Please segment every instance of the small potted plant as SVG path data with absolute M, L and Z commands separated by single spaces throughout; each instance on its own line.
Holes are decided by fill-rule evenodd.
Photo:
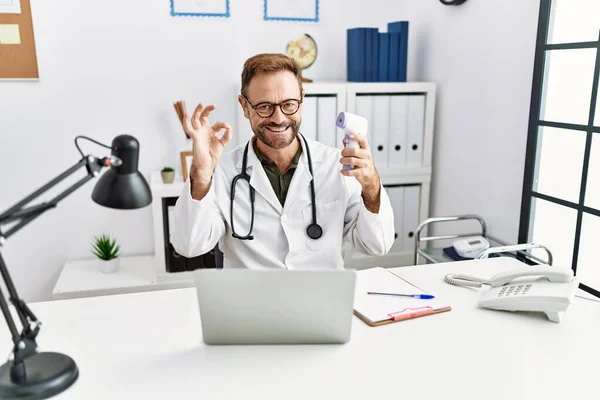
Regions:
M 175 176 L 175 172 L 173 168 L 168 166 L 165 166 L 161 171 L 161 176 L 163 183 L 173 183 Z
M 97 237 L 94 237 L 93 248 L 92 252 L 101 260 L 100 271 L 104 273 L 115 273 L 119 268 L 119 255 L 120 247 L 116 242 L 116 240 L 105 234 L 103 234 Z

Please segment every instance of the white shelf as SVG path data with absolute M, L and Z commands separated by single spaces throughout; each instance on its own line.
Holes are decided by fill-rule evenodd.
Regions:
M 100 271 L 99 266 L 100 261 L 96 259 L 80 260 L 66 262 L 52 292 L 53 299 L 65 299 L 109 295 L 168 289 L 193 286 L 194 282 L 192 273 L 156 274 L 156 258 L 152 256 L 132 256 L 130 257 L 121 257 L 119 270 L 114 273 L 106 274 Z
M 359 270 L 368 268 L 379 267 L 388 268 L 410 266 L 414 265 L 414 252 L 403 252 L 401 253 L 390 253 L 384 256 L 368 256 L 360 254 L 354 256 L 352 259 L 345 262 L 345 268 L 355 269 Z
M 161 177 L 160 171 L 154 171 L 151 175 L 150 185 L 153 196 L 158 198 L 171 197 L 178 197 L 183 189 L 184 184 L 183 179 L 181 175 L 176 175 L 173 183 L 167 184 L 163 183 Z
M 430 183 L 431 179 L 431 167 L 409 167 L 401 169 L 382 169 L 378 171 L 383 184 L 388 185 L 417 184 L 415 183 Z
M 99 260 L 92 259 L 66 262 L 52 293 L 52 299 L 57 300 L 101 296 L 191 287 L 195 285 L 193 272 L 156 274 L 156 258 L 152 256 L 133 256 L 131 257 L 121 257 L 119 270 L 111 274 L 102 273 L 99 268 Z M 351 260 L 345 262 L 345 267 L 359 270 L 379 266 L 387 268 L 413 265 L 413 252 L 395 253 L 380 257 L 357 255 Z
M 366 83 L 362 82 L 349 82 L 347 85 L 348 90 L 361 93 L 411 93 L 432 92 L 436 90 L 436 84 L 429 82 L 370 82 Z
M 303 87 L 308 95 L 327 94 L 335 94 L 339 93 L 342 94 L 346 91 L 347 82 L 335 81 L 323 82 L 303 83 Z

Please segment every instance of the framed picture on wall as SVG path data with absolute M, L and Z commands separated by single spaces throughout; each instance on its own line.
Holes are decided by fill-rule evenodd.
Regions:
M 319 22 L 319 0 L 264 0 L 264 4 L 263 8 L 264 12 L 264 20 L 271 21 L 312 22 L 316 23 Z
M 170 8 L 172 16 L 197 17 L 215 17 L 230 18 L 230 7 L 229 0 L 170 0 Z
M 190 170 L 193 157 L 193 155 L 192 151 L 183 151 L 180 153 L 183 181 L 185 182 L 188 176 Z

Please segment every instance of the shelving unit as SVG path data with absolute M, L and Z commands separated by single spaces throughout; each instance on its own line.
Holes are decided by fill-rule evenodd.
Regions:
M 303 109 L 303 121 L 301 132 L 322 142 L 331 143 L 331 135 L 335 135 L 336 146 L 341 148 L 343 134 L 341 130 L 335 128 L 335 118 L 341 110 L 365 116 L 369 121 L 369 132 L 367 136 L 378 171 L 394 208 L 397 237 L 391 250 L 386 256 L 374 257 L 353 253 L 346 260 L 346 267 L 360 269 L 378 266 L 390 267 L 412 265 L 414 258 L 415 235 L 418 224 L 429 217 L 431 174 L 436 91 L 436 84 L 427 82 L 391 83 L 364 83 L 330 82 L 303 84 L 306 92 L 305 103 L 317 100 L 317 106 L 311 105 Z M 318 104 L 323 97 L 336 99 L 335 112 L 322 113 L 323 109 Z M 312 110 L 316 110 L 316 115 L 311 117 Z M 311 131 L 316 126 L 316 132 Z M 240 118 L 244 118 L 240 111 Z
M 429 217 L 430 192 L 436 88 L 434 83 L 367 83 L 326 82 L 303 84 L 306 91 L 301 132 L 307 136 L 341 148 L 343 132 L 335 127 L 335 119 L 341 110 L 363 115 L 370 120 L 369 139 L 378 171 L 394 208 L 397 237 L 391 251 L 386 256 L 376 257 L 353 254 L 346 258 L 346 267 L 360 269 L 378 266 L 388 267 L 412 265 L 414 258 L 415 235 L 418 224 Z M 69 261 L 64 266 L 53 292 L 55 299 L 103 295 L 190 286 L 194 284 L 192 272 L 167 273 L 166 266 L 163 200 L 178 197 L 183 189 L 182 177 L 178 176 L 173 184 L 162 184 L 159 171 L 151 174 L 150 184 L 154 199 L 152 206 L 154 237 L 154 254 L 141 257 L 121 257 L 121 271 L 108 277 L 99 272 L 92 260 Z M 248 122 L 238 108 L 237 124 L 238 132 L 248 132 Z M 237 145 L 245 145 L 249 136 L 238 135 Z M 404 148 L 405 154 L 397 160 L 395 152 L 401 153 Z

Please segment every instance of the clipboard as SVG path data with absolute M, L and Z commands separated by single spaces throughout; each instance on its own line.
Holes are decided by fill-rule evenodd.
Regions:
M 437 298 L 426 300 L 403 297 L 366 294 L 370 291 L 379 292 L 414 294 L 429 294 L 420 288 L 388 270 L 380 267 L 356 271 L 356 282 L 354 304 L 354 314 L 368 325 L 374 327 L 451 311 L 451 307 L 441 299 Z

